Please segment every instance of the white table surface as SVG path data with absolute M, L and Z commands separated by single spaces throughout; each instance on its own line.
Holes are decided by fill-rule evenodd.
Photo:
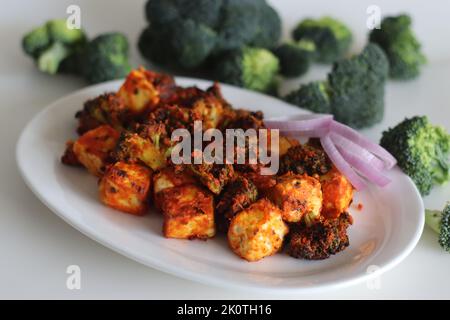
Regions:
M 0 130 L 0 298 L 55 298 L 70 299 L 93 298 L 174 299 L 303 299 L 314 298 L 337 299 L 354 298 L 363 299 L 386 298 L 450 298 L 450 255 L 443 252 L 436 243 L 437 237 L 426 227 L 418 245 L 411 255 L 397 267 L 381 276 L 379 286 L 363 284 L 340 290 L 305 296 L 297 295 L 267 295 L 220 289 L 180 279 L 141 265 L 114 252 L 89 239 L 65 223 L 37 200 L 19 176 L 15 161 L 15 147 L 18 136 L 27 122 L 47 104 L 85 85 L 81 80 L 67 76 L 50 77 L 39 73 L 20 48 L 20 39 L 25 32 L 49 18 L 64 17 L 67 5 L 79 4 L 82 11 L 82 25 L 91 36 L 100 32 L 117 30 L 127 33 L 132 44 L 132 63 L 144 64 L 135 47 L 137 36 L 145 24 L 143 16 L 143 1 L 73 1 L 31 1 L 17 0 L 3 4 L 0 15 Z M 428 114 L 431 120 L 450 128 L 450 94 L 448 76 L 450 72 L 450 45 L 447 39 L 450 24 L 448 17 L 450 6 L 442 1 L 434 0 L 422 5 L 420 0 L 400 1 L 377 0 L 383 13 L 410 12 L 415 20 L 415 28 L 425 47 L 429 63 L 420 79 L 410 82 L 390 82 L 387 87 L 386 103 L 387 107 L 386 118 L 381 124 L 365 132 L 374 139 L 378 139 L 383 129 L 398 122 L 406 115 Z M 355 51 L 362 47 L 365 40 L 366 8 L 373 1 L 316 1 L 280 0 L 272 2 L 283 17 L 286 36 L 296 21 L 308 15 L 332 14 L 345 20 L 355 32 Z M 81 267 L 81 290 L 67 290 L 66 285 L 66 267 L 75 264 Z M 424 199 L 428 207 L 441 208 L 450 194 L 448 187 L 436 189 L 432 198 Z M 323 77 L 329 67 L 316 67 L 302 81 Z M 286 82 L 284 90 L 294 87 L 300 80 Z

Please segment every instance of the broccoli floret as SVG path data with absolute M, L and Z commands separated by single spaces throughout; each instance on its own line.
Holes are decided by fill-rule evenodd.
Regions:
M 285 97 L 285 100 L 290 103 L 298 106 L 305 109 L 312 111 L 316 113 L 331 113 L 330 94 L 329 84 L 325 81 L 316 81 L 303 85 L 301 85 L 298 89 L 291 92 Z
M 415 183 L 422 195 L 428 195 L 434 183 L 435 184 L 441 184 L 449 180 L 450 176 L 449 171 L 450 135 L 441 127 L 430 124 L 426 116 L 415 116 L 414 118 L 406 119 L 394 127 L 383 132 L 380 144 L 396 158 L 399 166 Z
M 244 46 L 271 48 L 276 46 L 281 33 L 281 22 L 277 13 L 263 0 L 149 0 L 146 5 L 146 15 L 150 24 L 141 35 L 139 42 L 139 48 L 143 56 L 154 62 L 188 70 L 203 68 L 207 73 L 212 68 L 204 68 L 209 62 L 214 63 L 215 58 L 223 56 L 226 51 L 238 50 Z M 213 76 L 210 72 L 205 74 Z
M 297 42 L 290 42 L 283 44 L 273 51 L 278 58 L 280 62 L 280 72 L 283 76 L 290 77 L 296 77 L 302 75 L 307 72 L 313 59 L 315 55 L 315 46 L 314 42 L 307 40 L 301 40 Z
M 384 88 L 388 73 L 388 61 L 383 51 L 376 44 L 368 44 L 362 52 L 362 53 L 351 58 L 342 60 L 335 63 L 331 72 L 328 76 L 328 79 L 332 93 L 331 96 L 331 104 L 332 112 L 336 120 L 356 128 L 361 128 L 370 126 L 381 121 L 384 115 Z
M 413 32 L 411 26 L 411 18 L 407 15 L 403 14 L 398 16 L 384 18 L 379 29 L 374 29 L 370 34 L 370 41 L 378 44 L 385 52 L 389 60 L 390 66 L 390 77 L 397 79 L 411 79 L 417 77 L 423 64 L 427 61 L 421 50 L 421 46 Z
M 352 42 L 352 34 L 349 28 L 341 22 L 330 17 L 323 17 L 319 19 L 306 19 L 300 22 L 297 27 L 293 31 L 293 37 L 295 40 L 308 39 L 315 43 L 317 50 L 317 61 L 324 63 L 332 63 L 342 58 L 348 51 Z
M 261 48 L 257 48 L 245 47 L 245 48 L 228 53 L 222 59 L 217 62 L 216 73 L 216 77 L 221 81 L 257 91 L 268 92 L 273 91 L 276 84 L 276 78 L 279 68 L 279 62 L 276 56 L 274 55 L 268 50 Z
M 81 71 L 84 77 L 91 83 L 96 83 L 124 77 L 131 71 L 131 67 L 128 61 L 128 42 L 126 37 L 119 33 L 107 33 L 99 36 L 89 42 L 85 50 L 82 54 L 81 61 Z
M 450 203 L 447 203 L 445 207 L 442 211 L 436 210 L 426 210 L 426 217 L 425 215 L 426 224 L 439 234 L 439 244 L 445 251 L 450 252 Z
M 22 40 L 22 46 L 25 53 L 34 58 L 40 71 L 52 74 L 63 71 L 61 67 L 67 59 L 69 59 L 81 48 L 85 46 L 86 38 L 84 31 L 80 29 L 69 29 L 66 24 L 66 20 L 50 20 L 43 25 L 36 28 L 24 36 Z

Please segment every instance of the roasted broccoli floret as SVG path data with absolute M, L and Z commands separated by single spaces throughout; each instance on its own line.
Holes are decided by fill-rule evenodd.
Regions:
M 426 210 L 426 217 L 425 215 L 426 224 L 433 230 L 438 233 L 439 237 L 439 244 L 445 251 L 450 252 L 450 203 L 447 203 L 445 207 L 442 211 L 436 210 Z
M 296 225 L 289 234 L 289 240 L 287 250 L 288 254 L 296 258 L 311 260 L 320 260 L 329 258 L 330 256 L 342 251 L 349 246 L 349 239 L 347 233 L 347 229 L 352 223 L 352 217 L 347 213 L 343 213 L 336 219 L 325 219 L 310 226 L 303 224 Z
M 417 116 L 406 119 L 394 127 L 383 132 L 380 144 L 396 158 L 399 166 L 415 183 L 422 195 L 427 195 L 434 184 L 441 184 L 448 181 L 450 178 L 449 166 L 450 167 L 449 157 L 450 151 L 450 135 L 441 127 L 432 125 L 426 116 Z
M 81 71 L 84 77 L 91 83 L 96 83 L 124 77 L 131 71 L 131 67 L 128 61 L 128 42 L 126 37 L 119 33 L 114 32 L 100 35 L 88 43 L 88 44 L 81 57 Z
M 270 93 L 276 92 L 277 81 L 276 76 L 279 69 L 279 62 L 276 56 L 268 50 L 261 48 L 245 47 L 245 48 L 234 51 L 227 54 L 217 62 L 216 73 L 216 78 L 221 81 L 254 90 Z
M 290 77 L 296 77 L 302 75 L 307 72 L 313 59 L 315 55 L 315 45 L 313 41 L 307 40 L 301 40 L 297 42 L 290 42 L 283 44 L 277 48 L 274 52 L 278 58 L 280 62 L 280 72 L 283 76 Z
M 62 71 L 61 67 L 64 61 L 80 50 L 86 43 L 86 36 L 83 30 L 79 29 L 69 29 L 66 24 L 66 20 L 50 20 L 43 25 L 36 28 L 25 35 L 22 40 L 22 46 L 25 53 L 32 57 L 36 62 L 39 70 L 50 74 L 54 74 Z
M 332 63 L 342 58 L 347 53 L 352 42 L 352 34 L 349 28 L 341 22 L 330 17 L 323 17 L 319 19 L 306 19 L 300 22 L 293 32 L 293 36 L 295 40 L 308 39 L 315 43 L 317 52 L 317 61 L 324 63 Z
M 421 50 L 421 46 L 411 28 L 411 18 L 405 14 L 397 16 L 387 17 L 382 20 L 380 29 L 375 29 L 370 33 L 369 40 L 379 45 L 385 52 L 389 60 L 390 66 L 390 77 L 397 79 L 411 79 L 417 77 L 423 64 L 427 61 Z
M 303 85 L 301 85 L 298 89 L 291 92 L 285 97 L 285 100 L 290 103 L 298 106 L 305 109 L 310 110 L 316 113 L 331 113 L 330 90 L 328 82 L 324 81 L 316 81 Z
M 283 174 L 288 172 L 292 172 L 296 174 L 307 174 L 311 176 L 316 175 L 325 175 L 331 168 L 331 163 L 323 149 L 310 146 L 311 145 L 299 145 L 289 148 L 286 154 L 283 155 L 280 160 L 280 168 L 279 173 Z
M 281 33 L 281 22 L 277 13 L 263 0 L 148 0 L 146 6 L 146 15 L 150 25 L 142 33 L 139 40 L 139 48 L 143 56 L 157 63 L 164 64 L 190 70 L 204 66 L 210 60 L 222 55 L 226 51 L 239 49 L 244 46 L 250 46 L 272 48 L 276 46 Z
M 196 178 L 213 193 L 217 195 L 220 194 L 226 184 L 233 178 L 234 174 L 233 166 L 230 164 L 214 164 L 203 163 L 201 164 L 191 164 L 188 166 L 191 171 Z

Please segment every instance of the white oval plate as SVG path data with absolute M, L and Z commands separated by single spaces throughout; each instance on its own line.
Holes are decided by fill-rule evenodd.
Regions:
M 62 165 L 60 161 L 67 140 L 75 137 L 76 122 L 73 116 L 86 100 L 105 92 L 117 90 L 122 81 L 114 81 L 85 88 L 55 102 L 38 114 L 25 128 L 18 142 L 16 153 L 19 170 L 27 184 L 40 200 L 65 221 L 86 235 L 109 248 L 141 263 L 174 275 L 208 284 L 269 292 L 308 292 L 339 287 L 363 281 L 395 266 L 411 252 L 419 240 L 424 224 L 424 207 L 419 193 L 409 178 L 396 168 L 389 173 L 392 183 L 386 188 L 371 187 L 355 195 L 354 204 L 363 203 L 362 211 L 352 207 L 350 211 L 355 219 L 349 230 L 350 246 L 343 252 L 322 261 L 308 261 L 294 259 L 283 253 L 252 263 L 240 259 L 228 248 L 225 237 L 219 236 L 209 241 L 194 241 L 167 239 L 162 236 L 162 217 L 153 211 L 144 217 L 140 217 L 124 214 L 104 206 L 98 200 L 96 178 L 80 169 Z M 224 95 L 234 106 L 264 111 L 266 118 L 295 115 L 304 112 L 277 99 L 231 86 L 222 85 Z M 178 83 L 183 86 L 194 85 L 204 88 L 211 82 L 196 79 L 178 78 Z

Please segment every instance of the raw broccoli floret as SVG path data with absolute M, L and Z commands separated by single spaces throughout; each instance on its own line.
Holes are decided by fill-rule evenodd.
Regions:
M 352 34 L 349 28 L 341 22 L 330 17 L 323 17 L 319 19 L 306 19 L 300 22 L 296 28 L 293 31 L 292 35 L 295 40 L 308 39 L 315 43 L 317 50 L 317 61 L 324 63 L 332 63 L 342 58 L 348 51 L 352 42 Z
M 81 56 L 81 71 L 84 77 L 91 83 L 96 83 L 124 77 L 131 71 L 131 67 L 128 61 L 128 42 L 126 37 L 119 33 L 114 32 L 103 34 L 90 41 Z
M 397 79 L 411 79 L 417 77 L 423 64 L 427 61 L 421 50 L 421 46 L 411 28 L 411 18 L 407 15 L 403 14 L 398 16 L 383 18 L 380 29 L 374 29 L 370 34 L 370 41 L 378 44 L 385 52 L 389 60 L 390 66 L 390 77 Z
M 313 41 L 307 40 L 301 40 L 297 42 L 290 42 L 280 45 L 274 52 L 278 58 L 280 62 L 280 71 L 283 76 L 290 77 L 296 77 L 302 75 L 307 72 L 313 59 L 315 55 L 315 45 Z
M 22 45 L 24 52 L 34 58 L 40 71 L 52 74 L 62 71 L 61 67 L 66 59 L 68 59 L 86 44 L 86 37 L 84 31 L 80 29 L 69 29 L 66 24 L 66 20 L 50 20 L 43 25 L 36 28 L 25 35 L 22 40 Z
M 155 62 L 190 70 L 203 67 L 214 58 L 223 55 L 225 51 L 236 50 L 244 46 L 271 48 L 276 46 L 281 33 L 281 22 L 277 13 L 263 0 L 149 0 L 146 5 L 146 15 L 150 25 L 141 35 L 139 42 L 139 48 L 143 56 Z
M 316 113 L 331 113 L 330 94 L 329 84 L 325 81 L 316 81 L 303 85 L 301 85 L 300 88 L 289 93 L 285 98 L 286 101 L 290 103 L 298 106 L 305 109 L 312 111 Z
M 445 251 L 450 252 L 450 203 L 447 203 L 445 207 L 442 211 L 436 210 L 426 210 L 426 217 L 425 215 L 426 224 L 439 234 L 439 244 Z
M 332 91 L 331 100 L 332 112 L 336 120 L 356 128 L 361 128 L 370 126 L 381 121 L 384 115 L 384 93 L 385 82 L 387 78 L 389 65 L 385 54 L 376 44 L 368 44 L 360 54 L 348 59 L 341 60 L 335 63 L 331 72 L 328 76 L 328 80 Z
M 417 116 L 406 119 L 394 127 L 383 132 L 380 144 L 392 154 L 397 160 L 399 166 L 415 183 L 422 195 L 427 195 L 434 184 L 441 184 L 447 182 L 450 178 L 450 174 L 449 170 L 450 164 L 449 160 L 450 150 L 450 135 L 441 127 L 432 125 L 426 116 Z
M 234 51 L 227 54 L 217 62 L 216 71 L 216 76 L 218 80 L 253 90 L 271 93 L 276 87 L 276 78 L 279 68 L 279 62 L 276 56 L 274 55 L 268 50 L 261 48 L 244 47 L 243 49 Z

